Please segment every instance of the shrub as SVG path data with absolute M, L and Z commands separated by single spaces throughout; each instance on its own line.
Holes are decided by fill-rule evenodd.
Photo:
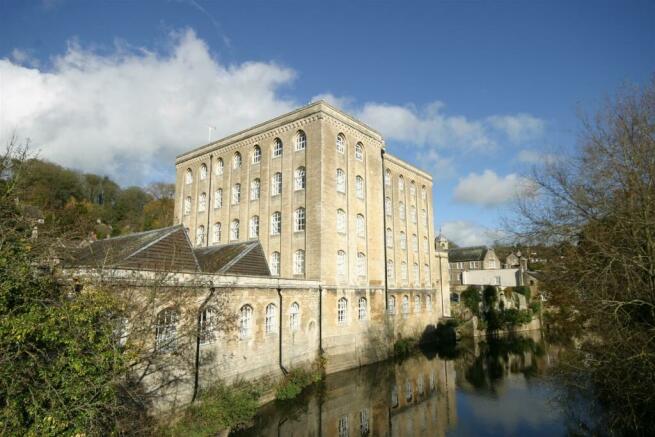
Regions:
M 530 303 L 529 307 L 533 314 L 535 314 L 535 315 L 539 313 L 541 309 L 541 302 L 539 302 L 535 301 Z
M 531 298 L 531 291 L 530 287 L 526 286 L 519 286 L 515 287 L 514 291 L 525 296 L 527 302 L 530 302 Z
M 480 293 L 480 287 L 471 285 L 461 294 L 461 299 L 465 306 L 475 315 L 479 317 L 480 315 L 480 304 L 482 300 Z
M 323 378 L 325 361 L 322 357 L 309 369 L 297 368 L 290 371 L 276 389 L 276 400 L 288 400 L 297 397 L 303 390 L 305 388 L 319 381 Z
M 409 355 L 417 346 L 417 340 L 412 338 L 399 338 L 394 344 L 394 356 L 401 357 Z

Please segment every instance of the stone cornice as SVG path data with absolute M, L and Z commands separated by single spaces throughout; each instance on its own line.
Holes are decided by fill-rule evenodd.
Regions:
M 432 176 L 428 172 L 418 168 L 386 152 L 385 156 L 385 160 L 392 164 L 394 164 L 405 169 L 416 173 L 432 182 Z

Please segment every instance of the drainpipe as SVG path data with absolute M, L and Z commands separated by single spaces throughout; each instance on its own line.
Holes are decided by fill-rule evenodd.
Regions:
M 385 309 L 388 313 L 388 277 L 387 256 L 386 233 L 386 194 L 385 173 L 385 169 L 384 160 L 385 150 L 381 149 L 382 182 L 383 206 L 383 237 L 384 259 L 384 277 L 385 305 Z
M 319 313 L 318 311 L 319 322 L 318 332 L 319 338 L 319 353 L 321 356 L 324 352 L 322 346 L 322 291 L 323 293 L 322 285 L 319 284 Z
M 208 295 L 203 302 L 199 308 L 197 320 L 196 345 L 195 357 L 194 374 L 194 386 L 192 399 L 192 403 L 196 400 L 198 392 L 199 382 L 200 351 L 200 342 L 201 320 L 201 315 L 204 308 L 208 302 L 213 296 L 215 291 L 215 287 L 211 287 Z
M 206 207 L 207 215 L 207 224 L 205 238 L 205 244 L 207 248 L 209 246 L 210 224 L 210 215 L 213 208 L 212 203 L 213 203 L 212 188 L 212 178 L 213 154 L 210 154 L 209 165 L 209 171 L 208 176 L 209 180 L 208 187 L 207 203 Z
M 282 296 L 281 289 L 278 285 L 277 291 L 279 298 L 279 305 L 280 309 L 279 314 L 279 330 L 278 334 L 279 340 L 279 366 L 285 376 L 290 372 L 284 367 L 282 357 L 282 350 L 283 346 L 282 335 L 283 320 L 282 313 L 283 315 L 282 306 Z

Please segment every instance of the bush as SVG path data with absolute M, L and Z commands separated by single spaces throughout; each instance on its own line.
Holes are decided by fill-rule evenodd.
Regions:
M 530 302 L 531 298 L 531 291 L 530 287 L 526 286 L 518 286 L 513 290 L 517 293 L 521 294 L 525 297 L 527 302 Z
M 461 299 L 464 305 L 475 315 L 479 317 L 480 315 L 480 304 L 482 300 L 480 293 L 480 287 L 472 285 L 467 288 L 461 295 Z
M 541 302 L 534 301 L 536 302 L 531 302 L 529 306 L 531 311 L 535 315 L 539 314 L 541 309 Z
M 277 400 L 288 400 L 297 397 L 303 390 L 305 388 L 320 381 L 323 377 L 324 371 L 324 359 L 319 359 L 312 367 L 312 369 L 307 369 L 299 368 L 291 370 L 277 387 L 275 396 Z
M 394 356 L 401 357 L 409 355 L 417 346 L 417 340 L 412 338 L 399 338 L 394 344 Z

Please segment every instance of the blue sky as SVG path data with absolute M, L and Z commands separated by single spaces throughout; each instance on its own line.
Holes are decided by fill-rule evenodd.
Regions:
M 459 244 L 489 243 L 495 237 L 517 187 L 523 186 L 531 167 L 571 149 L 577 138 L 579 109 L 591 112 L 624 82 L 645 84 L 655 72 L 655 2 L 640 1 L 342 1 L 119 1 L 91 2 L 64 0 L 33 2 L 0 0 L 0 135 L 4 140 L 12 132 L 30 140 L 41 156 L 71 167 L 110 175 L 126 185 L 173 179 L 173 156 L 206 141 L 208 124 L 214 125 L 221 136 L 323 97 L 382 131 L 391 152 L 431 172 L 434 178 L 435 225 Z

